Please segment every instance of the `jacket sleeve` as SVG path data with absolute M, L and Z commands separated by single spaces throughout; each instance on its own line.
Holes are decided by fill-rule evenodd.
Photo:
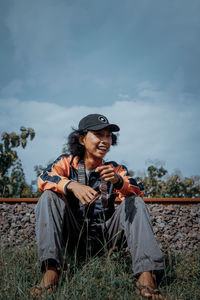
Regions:
M 118 165 L 115 169 L 115 172 L 120 176 L 121 182 L 120 184 L 116 186 L 114 185 L 115 192 L 117 193 L 119 198 L 122 200 L 127 196 L 133 194 L 143 197 L 144 193 L 144 189 L 142 183 L 138 181 L 130 176 L 126 167 L 122 165 Z
M 52 164 L 48 165 L 48 166 L 39 177 L 38 180 L 38 187 L 41 192 L 43 192 L 46 190 L 50 190 L 63 194 L 65 194 L 65 188 L 66 184 L 71 180 L 68 177 L 70 173 L 70 162 L 73 156 L 64 154 L 64 155 L 59 156 Z

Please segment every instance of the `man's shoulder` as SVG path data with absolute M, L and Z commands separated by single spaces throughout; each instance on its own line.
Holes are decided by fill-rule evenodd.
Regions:
M 127 167 L 126 166 L 122 164 L 118 164 L 117 162 L 113 161 L 108 161 L 104 163 L 106 164 L 104 165 L 112 164 L 114 168 L 118 168 L 119 167 L 125 170 L 127 170 Z
M 69 153 L 65 153 L 63 154 L 62 154 L 53 162 L 56 163 L 62 160 L 68 161 L 71 165 L 75 157 L 71 154 Z
M 63 158 L 67 158 L 68 160 L 71 156 L 72 158 L 72 154 L 68 153 L 64 153 L 60 155 L 57 159 L 58 160 L 62 159 Z
M 107 161 L 103 164 L 107 165 L 111 164 L 114 166 L 112 167 L 116 167 L 115 168 L 119 166 L 119 164 L 117 162 L 113 161 Z

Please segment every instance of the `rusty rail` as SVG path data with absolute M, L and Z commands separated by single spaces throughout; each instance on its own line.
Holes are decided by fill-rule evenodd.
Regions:
M 196 204 L 200 203 L 200 198 L 144 198 L 145 203 L 150 204 L 157 204 L 168 205 L 172 204 L 186 205 Z M 0 198 L 0 204 L 3 203 L 14 204 L 23 202 L 30 203 L 37 203 L 39 199 L 40 198 Z M 120 200 L 116 200 L 116 204 L 120 204 L 121 202 Z

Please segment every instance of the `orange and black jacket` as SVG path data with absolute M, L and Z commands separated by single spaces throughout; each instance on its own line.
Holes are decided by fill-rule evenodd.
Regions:
M 58 193 L 66 195 L 69 202 L 75 212 L 81 211 L 83 212 L 85 208 L 81 203 L 72 193 L 67 190 L 67 185 L 70 180 L 78 181 L 78 167 L 79 157 L 75 155 L 75 157 L 70 154 L 63 154 L 56 159 L 53 163 L 48 166 L 38 178 L 38 186 L 40 191 L 43 192 L 46 190 L 51 190 Z M 114 207 L 114 201 L 117 196 L 121 201 L 127 196 L 134 194 L 143 197 L 143 186 L 130 176 L 126 167 L 122 165 L 118 165 L 115 161 L 109 161 L 104 164 L 110 164 L 114 167 L 115 171 L 120 177 L 121 181 L 120 184 L 113 185 L 112 183 L 108 182 L 108 192 L 109 196 L 108 203 L 108 207 L 103 212 L 106 212 L 107 218 L 113 213 Z M 86 183 L 94 189 L 100 193 L 99 187 L 101 183 L 101 179 L 99 173 L 94 171 L 90 173 L 88 180 L 86 178 Z M 97 200 L 95 203 L 91 204 L 90 210 L 93 211 L 92 214 L 95 215 L 102 212 L 102 208 L 100 204 Z

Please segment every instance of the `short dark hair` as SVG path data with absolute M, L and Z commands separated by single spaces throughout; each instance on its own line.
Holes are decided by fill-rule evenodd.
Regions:
M 81 158 L 82 160 L 84 157 L 85 151 L 85 147 L 79 143 L 79 138 L 80 136 L 84 136 L 86 135 L 88 131 L 85 131 L 73 129 L 73 131 L 69 134 L 68 138 L 67 147 L 68 152 L 70 152 L 73 156 L 77 156 Z M 112 133 L 112 146 L 118 145 L 117 144 L 117 140 L 118 136 L 116 134 Z

